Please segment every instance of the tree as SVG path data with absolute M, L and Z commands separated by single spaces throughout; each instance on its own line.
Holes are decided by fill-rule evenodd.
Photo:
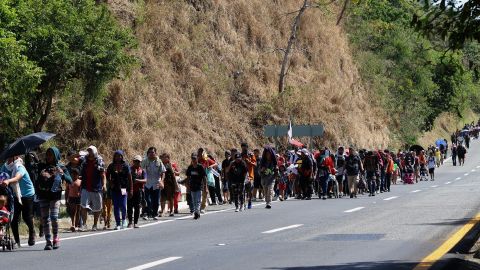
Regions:
M 28 116 L 30 97 L 36 94 L 36 89 L 40 82 L 43 74 L 42 70 L 33 62 L 23 55 L 25 49 L 16 38 L 15 34 L 4 28 L 12 25 L 18 20 L 15 11 L 7 5 L 7 1 L 0 0 L 0 99 L 0 148 L 10 139 L 23 133 L 24 127 L 20 122 Z
M 476 0 L 459 1 L 453 0 L 420 0 L 423 4 L 423 9 L 419 10 L 414 16 L 412 21 L 417 30 L 421 31 L 426 34 L 432 36 L 439 36 L 447 42 L 450 49 L 456 49 L 463 48 L 464 44 L 471 40 L 480 41 L 480 1 Z
M 20 0 L 14 1 L 2 0 L 16 12 L 18 21 L 8 28 L 25 47 L 23 54 L 31 61 L 35 63 L 43 70 L 44 74 L 34 94 L 28 99 L 31 107 L 29 118 L 24 119 L 32 130 L 39 131 L 43 128 L 54 106 L 54 99 L 65 91 L 67 84 L 73 80 L 81 80 L 83 87 L 84 103 L 93 101 L 102 97 L 105 84 L 125 70 L 134 62 L 134 57 L 129 54 L 129 50 L 133 48 L 135 44 L 133 36 L 129 31 L 121 27 L 115 20 L 105 5 L 96 5 L 95 1 L 91 0 L 76 1 L 72 0 Z
M 321 1 L 315 1 L 303 0 L 302 5 L 298 11 L 291 12 L 286 15 L 296 14 L 293 20 L 290 34 L 286 49 L 279 49 L 284 52 L 279 76 L 278 93 L 282 93 L 285 87 L 285 82 L 288 69 L 289 59 L 290 54 L 293 48 L 294 44 L 297 39 L 301 17 L 308 8 L 319 8 L 323 6 L 330 5 L 338 1 L 335 0 L 331 0 L 327 2 Z M 339 16 L 337 20 L 337 25 L 339 24 L 344 14 L 348 4 L 350 0 L 344 0 L 343 7 Z

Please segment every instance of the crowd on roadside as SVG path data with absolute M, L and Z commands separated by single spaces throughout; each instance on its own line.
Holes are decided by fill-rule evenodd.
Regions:
M 328 148 L 312 151 L 304 148 L 285 151 L 281 154 L 273 147 L 269 146 L 251 151 L 247 143 L 242 143 L 240 147 L 227 150 L 221 162 L 202 148 L 191 154 L 191 163 L 183 172 L 167 153 L 160 154 L 155 147 L 150 147 L 144 155 L 135 155 L 130 163 L 122 150 L 114 151 L 112 161 L 107 164 L 94 145 L 83 151 L 69 151 L 66 156 L 67 164 L 63 163 L 59 149 L 53 147 L 47 148 L 42 161 L 33 151 L 24 156 L 10 157 L 0 169 L 0 173 L 10 176 L 0 182 L 0 187 L 11 189 L 14 195 L 14 212 L 11 225 L 15 243 L 20 246 L 18 226 L 21 216 L 29 230 L 28 245 L 34 245 L 36 236 L 33 219 L 40 218 L 40 237 L 44 236 L 46 240 L 45 250 L 57 249 L 60 245 L 59 232 L 59 213 L 63 190 L 65 194 L 67 211 L 71 219 L 71 231 L 87 231 L 88 217 L 93 216 L 90 231 L 97 231 L 101 221 L 106 229 L 139 228 L 139 218 L 156 220 L 163 216 L 173 216 L 179 213 L 178 205 L 182 197 L 181 184 L 186 188 L 186 199 L 193 219 L 199 219 L 210 204 L 234 204 L 236 213 L 252 208 L 252 201 L 265 201 L 265 208 L 270 209 L 274 200 L 284 201 L 289 199 L 310 200 L 315 196 L 323 200 L 344 197 L 354 198 L 367 192 L 369 196 L 391 191 L 391 186 L 400 183 L 411 184 L 434 179 L 435 168 L 440 167 L 450 150 L 453 165 L 463 165 L 471 137 L 478 138 L 478 127 L 472 124 L 453 134 L 450 148 L 446 140 L 426 149 L 414 149 L 402 151 L 354 149 L 341 146 L 334 150 Z M 0 193 L 0 211 L 6 202 Z M 113 210 L 114 222 L 110 219 Z

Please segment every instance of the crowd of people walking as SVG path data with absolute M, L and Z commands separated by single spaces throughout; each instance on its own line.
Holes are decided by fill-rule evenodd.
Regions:
M 34 245 L 36 238 L 34 219 L 40 219 L 40 235 L 46 239 L 45 250 L 59 249 L 60 245 L 59 232 L 59 217 L 62 195 L 64 191 L 68 214 L 71 219 L 71 231 L 97 231 L 101 221 L 105 229 L 121 230 L 125 228 L 139 228 L 139 219 L 155 220 L 163 216 L 173 216 L 179 213 L 179 202 L 182 198 L 182 184 L 186 189 L 186 198 L 192 219 L 199 219 L 210 204 L 233 204 L 237 213 L 252 208 L 252 201 L 265 201 L 265 208 L 270 209 L 274 200 L 284 201 L 289 199 L 310 200 L 316 196 L 321 199 L 348 197 L 353 199 L 364 194 L 370 196 L 391 191 L 392 186 L 399 183 L 412 184 L 422 181 L 435 180 L 435 168 L 440 167 L 450 150 L 453 165 L 463 165 L 471 137 L 479 138 L 477 126 L 470 125 L 452 135 L 450 149 L 446 140 L 440 141 L 424 150 L 412 148 L 406 151 L 370 150 L 341 146 L 333 150 L 326 148 L 313 151 L 304 148 L 288 150 L 279 154 L 273 146 L 266 146 L 262 149 L 251 149 L 248 144 L 242 143 L 239 149 L 234 148 L 226 151 L 221 162 L 202 147 L 190 155 L 191 163 L 183 172 L 178 164 L 172 161 L 168 153 L 159 154 L 155 147 L 150 147 L 144 155 L 135 155 L 130 163 L 122 150 L 113 152 L 113 159 L 107 164 L 94 145 L 83 151 L 68 151 L 64 165 L 59 149 L 51 147 L 46 150 L 43 160 L 39 160 L 37 153 L 31 152 L 23 157 L 15 156 L 9 157 L 0 169 L 0 173 L 5 176 L 0 183 L 0 188 L 12 190 L 14 203 L 13 217 L 10 222 L 15 243 L 20 247 L 19 222 L 21 217 L 28 228 L 28 245 Z M 0 211 L 7 211 L 5 194 L 0 193 Z M 93 216 L 91 227 L 87 227 L 89 216 Z M 113 211 L 114 221 L 110 221 Z

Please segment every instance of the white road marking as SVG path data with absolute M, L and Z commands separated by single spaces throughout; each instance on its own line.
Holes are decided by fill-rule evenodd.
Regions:
M 411 193 L 416 193 L 422 191 L 420 190 L 413 190 L 415 191 L 411 191 Z
M 159 221 L 155 222 L 142 225 L 138 226 L 141 228 L 152 226 L 160 224 L 169 222 L 173 222 L 175 220 L 162 220 L 164 221 Z
M 387 201 L 392 200 L 398 198 L 398 196 L 394 196 L 392 197 L 386 198 L 383 200 Z
M 227 244 L 223 243 L 219 243 L 219 244 L 216 245 L 218 246 L 225 246 Z
M 480 166 L 475 167 L 478 168 L 480 168 Z
M 435 188 L 439 186 L 437 185 L 434 185 L 430 187 Z
M 346 213 L 350 213 L 358 211 L 365 208 L 366 207 L 356 207 L 358 208 L 354 208 L 349 210 L 343 211 Z
M 450 181 L 448 182 L 444 183 L 447 185 L 451 183 Z
M 472 169 L 471 172 L 476 172 L 476 170 L 474 169 Z
M 469 174 L 470 173 L 465 173 L 464 176 L 468 176 Z
M 303 224 L 297 224 L 289 226 L 288 226 L 275 229 L 274 229 L 267 231 L 261 233 L 265 234 L 269 234 L 277 232 L 286 230 L 291 229 L 297 228 L 303 226 Z
M 170 257 L 163 259 L 145 264 L 131 268 L 126 269 L 128 270 L 142 270 L 150 268 L 163 264 L 177 260 L 183 258 L 181 257 Z
M 454 180 L 461 180 L 461 177 L 458 177 Z

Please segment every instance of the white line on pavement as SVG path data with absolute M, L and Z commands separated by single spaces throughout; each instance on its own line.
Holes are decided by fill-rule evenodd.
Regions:
M 468 176 L 469 174 L 470 173 L 465 173 L 464 176 Z
M 386 198 L 383 200 L 387 201 L 392 200 L 398 198 L 398 196 L 394 196 L 392 197 Z
M 356 207 L 358 208 L 354 208 L 349 210 L 343 211 L 346 213 L 351 213 L 357 211 L 358 211 L 365 208 L 366 207 Z
M 444 183 L 447 185 L 451 183 L 450 181 L 448 182 Z
M 478 168 L 480 168 L 480 166 L 475 167 Z
M 159 221 L 151 223 L 149 223 L 142 225 L 138 226 L 142 228 L 156 225 L 169 222 L 173 222 L 175 220 L 162 220 L 164 221 Z
M 454 180 L 460 180 L 461 178 L 462 177 L 458 177 Z
M 413 190 L 415 191 L 411 191 L 411 193 L 416 193 L 422 191 L 420 190 Z
M 430 187 L 435 188 L 439 186 L 437 185 L 434 185 Z
M 304 225 L 302 224 L 296 224 L 294 225 L 288 226 L 275 229 L 274 229 L 267 231 L 261 233 L 265 234 L 269 234 L 277 232 L 286 230 L 291 229 L 293 229 Z
M 142 270 L 150 268 L 163 264 L 177 260 L 183 258 L 181 257 L 170 257 L 163 259 L 145 264 L 131 268 L 126 269 L 128 270 Z
M 476 170 L 474 169 L 472 169 L 471 172 L 476 172 Z

